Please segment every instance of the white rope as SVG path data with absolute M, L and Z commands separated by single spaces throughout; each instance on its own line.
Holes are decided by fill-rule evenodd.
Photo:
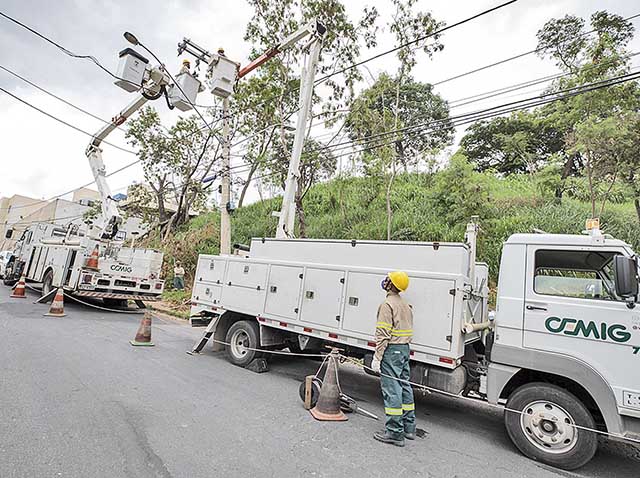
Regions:
M 105 307 L 100 306 L 83 301 L 71 295 L 66 295 L 64 296 L 83 305 L 105 311 L 112 312 L 131 314 L 135 314 L 139 315 L 144 313 L 144 310 L 136 309 L 130 310 L 112 309 Z
M 407 383 L 411 385 L 424 390 L 430 393 L 432 392 L 453 398 L 478 404 L 478 400 L 460 395 L 455 394 L 416 383 L 406 380 L 384 374 L 379 374 L 382 376 L 393 379 L 397 381 Z M 640 444 L 640 439 L 628 437 L 618 434 L 603 431 L 570 423 L 565 423 L 574 428 L 587 431 L 636 444 Z M 493 408 L 500 409 L 521 415 L 526 415 L 524 411 L 509 408 L 498 404 L 494 404 L 487 402 L 481 402 Z M 343 355 L 346 360 L 364 369 L 367 369 L 374 372 L 371 368 L 366 366 L 351 358 Z
M 277 351 L 273 351 L 255 348 L 253 348 L 246 346 L 242 346 L 247 350 L 263 353 L 268 353 L 276 355 L 290 356 L 309 357 L 328 357 L 329 354 L 310 354 L 289 352 Z M 212 338 L 211 337 L 211 341 L 222 345 L 231 346 L 232 344 Z
M 73 296 L 68 294 L 64 294 L 64 297 L 75 301 L 83 305 L 101 310 L 112 312 L 124 313 L 133 314 L 141 314 L 145 311 L 137 310 L 126 310 L 112 309 L 100 306 L 83 301 Z M 40 290 L 33 287 L 25 283 L 25 287 L 33 291 L 40 292 Z

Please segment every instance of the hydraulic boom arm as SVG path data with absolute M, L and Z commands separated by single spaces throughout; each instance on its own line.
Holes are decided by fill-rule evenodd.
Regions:
M 109 134 L 122 124 L 132 115 L 141 108 L 151 99 L 160 92 L 162 88 L 168 84 L 170 79 L 159 67 L 150 70 L 150 81 L 145 87 L 145 91 L 113 118 L 111 122 L 102 127 L 93 137 L 85 152 L 90 165 L 101 200 L 101 205 L 103 220 L 101 235 L 102 239 L 114 239 L 122 222 L 122 217 L 118 209 L 116 201 L 111 196 L 111 190 L 106 180 L 106 169 L 103 162 L 101 144 Z

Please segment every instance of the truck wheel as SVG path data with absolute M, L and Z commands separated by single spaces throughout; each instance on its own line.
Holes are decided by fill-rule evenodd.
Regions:
M 50 293 L 53 289 L 52 280 L 53 282 L 53 272 L 52 270 L 48 270 L 45 275 L 43 279 L 42 286 L 42 297 L 43 297 Z
M 515 390 L 508 399 L 504 416 L 505 424 L 510 439 L 523 454 L 534 460 L 567 470 L 572 470 L 582 466 L 592 459 L 596 451 L 598 443 L 596 433 L 576 428 L 572 425 L 588 428 L 596 428 L 593 417 L 580 400 L 560 387 L 545 383 L 530 383 Z M 516 410 L 522 413 L 508 411 Z
M 4 276 L 3 280 L 3 284 L 10 287 L 14 286 L 17 282 L 17 280 L 12 278 L 13 274 L 13 269 L 12 265 L 13 263 L 7 265 Z
M 225 350 L 228 360 L 233 364 L 244 367 L 248 365 L 256 358 L 260 358 L 264 355 L 251 349 L 258 349 L 260 344 L 259 335 L 259 327 L 256 322 L 247 320 L 241 320 L 233 324 L 227 332 L 225 341 L 230 345 L 225 345 Z

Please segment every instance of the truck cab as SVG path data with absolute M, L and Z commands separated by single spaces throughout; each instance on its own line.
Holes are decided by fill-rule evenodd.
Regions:
M 493 345 L 489 349 L 488 400 L 495 403 L 506 400 L 505 421 L 510 436 L 518 448 L 530 457 L 564 468 L 573 468 L 589 460 L 595 451 L 597 439 L 594 433 L 581 430 L 577 427 L 593 428 L 619 436 L 640 437 L 640 308 L 636 307 L 638 271 L 634 253 L 628 244 L 603 235 L 596 229 L 587 235 L 537 234 L 517 234 L 510 237 L 502 249 Z

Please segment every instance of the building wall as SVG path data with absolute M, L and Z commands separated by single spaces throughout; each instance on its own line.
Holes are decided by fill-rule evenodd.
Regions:
M 93 201 L 100 202 L 101 200 L 100 194 L 96 191 L 86 188 L 82 188 L 73 192 L 72 202 L 78 203 L 82 200 L 89 200 Z
M 15 234 L 11 239 L 7 239 L 6 234 L 8 230 L 13 228 L 14 224 L 24 220 L 33 213 L 37 211 L 47 204 L 47 201 L 37 199 L 19 195 L 14 195 L 10 197 L 0 198 L 0 250 L 4 250 L 11 249 L 15 241 Z
M 38 209 L 24 216 L 18 214 L 11 216 L 12 222 L 6 224 L 5 229 L 0 237 L 0 250 L 11 250 L 25 229 L 33 224 L 41 222 L 52 223 L 64 226 L 75 224 L 81 228 L 86 230 L 86 225 L 83 220 L 85 213 L 91 209 L 91 207 L 75 202 L 62 199 L 57 199 L 45 205 L 40 204 Z M 131 232 L 136 232 L 140 235 L 145 233 L 148 229 L 142 222 L 141 218 L 131 217 L 126 220 L 121 229 L 125 234 L 126 239 L 130 240 L 132 236 Z M 12 229 L 13 233 L 10 239 L 5 238 L 7 229 Z M 81 195 L 79 199 L 88 199 Z M 96 223 L 100 222 L 100 218 L 96 218 Z M 0 207 L 5 207 L 1 203 Z

